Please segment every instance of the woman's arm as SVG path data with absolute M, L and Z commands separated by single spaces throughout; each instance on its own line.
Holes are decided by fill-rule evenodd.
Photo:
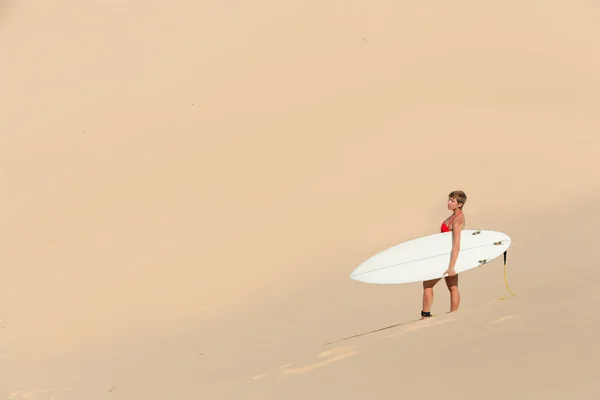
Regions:
M 451 256 L 450 260 L 449 267 L 444 273 L 445 276 L 447 273 L 450 278 L 456 275 L 455 266 L 460 249 L 460 242 L 461 238 L 462 224 L 456 224 L 456 220 L 452 232 L 452 247 Z

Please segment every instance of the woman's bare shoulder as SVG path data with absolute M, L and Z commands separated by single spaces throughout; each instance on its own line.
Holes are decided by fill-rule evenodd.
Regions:
M 459 227 L 464 228 L 464 227 L 466 223 L 466 219 L 464 213 L 461 212 L 457 217 L 456 216 L 455 222 L 458 222 Z

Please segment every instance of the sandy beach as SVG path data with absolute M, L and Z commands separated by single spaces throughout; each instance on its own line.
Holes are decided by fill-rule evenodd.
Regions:
M 0 176 L 2 184 L 0 236 L 0 400 L 126 400 L 203 399 L 286 400 L 331 399 L 590 400 L 600 399 L 600 279 L 600 112 L 600 5 L 589 1 L 507 1 L 491 4 L 471 0 L 418 2 L 314 1 L 290 4 L 271 0 L 221 2 L 208 0 L 168 3 L 155 1 L 0 1 Z M 420 321 L 422 285 L 369 285 L 348 279 L 350 272 L 371 255 L 403 241 L 438 232 L 447 215 L 447 194 L 456 188 L 467 192 L 467 228 L 503 231 L 512 237 L 507 266 L 508 292 L 501 258 L 460 275 L 461 307 L 449 314 L 449 295 L 443 281 L 436 286 L 432 320 Z

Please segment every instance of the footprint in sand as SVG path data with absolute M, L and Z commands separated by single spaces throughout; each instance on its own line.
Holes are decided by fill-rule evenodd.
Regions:
M 345 346 L 328 350 L 317 355 L 316 357 L 324 360 L 311 364 L 297 367 L 288 366 L 282 370 L 282 374 L 293 375 L 302 374 L 313 371 L 331 364 L 353 356 L 359 353 L 358 352 L 355 346 Z
M 269 373 L 262 373 L 264 374 L 260 374 L 253 377 L 251 379 L 255 381 L 264 379 L 265 378 L 269 376 Z M 288 364 L 277 367 L 275 370 L 277 371 L 280 371 L 291 366 L 293 364 Z
M 307 373 L 326 366 L 340 361 L 358 354 L 356 347 L 352 346 L 347 346 L 330 349 L 317 355 L 317 358 L 322 359 L 322 360 L 315 363 L 296 367 L 292 367 L 292 364 L 287 364 L 276 368 L 276 370 L 285 375 L 295 375 Z M 261 380 L 265 378 L 270 374 L 265 373 L 252 377 L 252 380 Z
M 390 341 L 398 339 L 398 337 L 408 332 L 419 330 L 434 326 L 445 324 L 452 322 L 456 320 L 455 318 L 442 319 L 438 319 L 434 318 L 424 320 L 420 320 L 415 322 L 411 325 L 407 327 L 401 332 L 389 335 L 386 337 L 386 341 Z
M 70 387 L 65 389 L 45 389 L 41 390 L 21 391 L 14 391 L 8 394 L 7 400 L 59 400 L 61 395 L 72 390 Z
M 252 380 L 260 380 L 265 378 L 269 375 L 268 373 L 264 373 L 264 374 L 257 375 L 253 377 L 252 376 Z
M 489 325 L 499 323 L 512 319 L 517 317 L 514 315 L 508 315 L 510 316 L 505 316 L 498 319 L 490 322 Z

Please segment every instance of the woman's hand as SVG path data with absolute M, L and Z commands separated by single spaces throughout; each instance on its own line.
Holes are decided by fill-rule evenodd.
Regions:
M 446 276 L 447 273 L 448 277 L 452 277 L 456 276 L 456 272 L 454 268 L 449 268 L 444 272 L 443 276 Z

